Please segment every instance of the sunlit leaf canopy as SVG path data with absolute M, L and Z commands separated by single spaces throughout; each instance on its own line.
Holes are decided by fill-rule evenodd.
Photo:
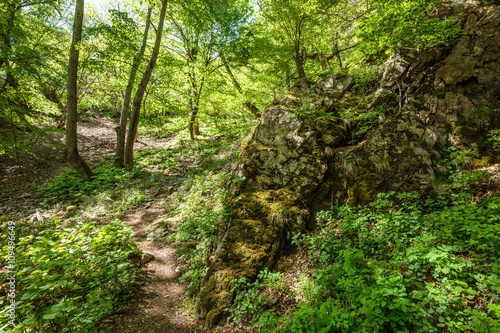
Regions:
M 345 72 L 370 79 L 377 67 L 395 51 L 403 47 L 418 50 L 437 45 L 450 43 L 458 31 L 453 25 L 454 18 L 444 19 L 432 16 L 441 0 L 396 1 L 334 0 L 204 0 L 187 1 L 173 0 L 168 3 L 165 29 L 157 65 L 146 89 L 142 115 L 149 119 L 168 119 L 172 114 L 185 119 L 178 126 L 186 126 L 196 110 L 195 123 L 213 123 L 218 121 L 213 117 L 223 117 L 239 122 L 253 117 L 244 104 L 249 103 L 261 110 L 280 92 L 294 84 L 302 77 L 314 79 L 323 74 Z M 65 76 L 74 2 L 49 0 L 41 1 L 17 1 L 1 4 L 2 46 L 0 50 L 0 76 L 4 81 L 9 73 L 23 89 L 30 88 L 26 98 L 35 105 L 43 100 L 49 106 L 39 110 L 39 116 L 44 117 L 47 112 L 55 114 L 64 108 L 65 93 Z M 134 56 L 139 50 L 148 6 L 152 6 L 153 12 L 146 51 L 139 66 L 139 73 L 143 72 L 150 56 L 155 37 L 160 1 L 117 0 L 113 1 L 87 0 L 85 4 L 84 28 L 79 68 L 79 109 L 84 110 L 94 108 L 112 110 L 121 110 L 122 96 Z

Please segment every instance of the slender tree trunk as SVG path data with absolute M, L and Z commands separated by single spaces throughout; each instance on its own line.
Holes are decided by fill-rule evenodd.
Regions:
M 188 129 L 190 134 L 190 139 L 193 140 L 195 139 L 195 135 L 199 135 L 199 125 L 197 121 L 197 114 L 199 110 L 199 103 L 201 95 L 203 90 L 204 84 L 204 80 L 205 78 L 203 77 L 200 84 L 198 91 L 194 90 L 193 93 L 194 97 L 191 101 L 190 105 L 192 111 L 191 113 L 191 117 L 188 125 Z
M 236 88 L 240 94 L 243 94 L 243 91 L 239 83 L 233 73 L 231 69 L 225 60 L 223 58 L 225 68 L 233 83 L 233 84 Z M 261 114 L 259 110 L 254 104 L 249 101 L 245 101 L 244 104 L 247 108 L 255 117 L 256 118 L 260 118 Z
M 67 105 L 65 108 L 64 106 L 62 110 L 61 108 L 61 116 L 59 120 L 59 122 L 57 126 L 58 129 L 64 129 L 66 125 L 67 117 Z
M 125 92 L 121 113 L 119 126 L 115 128 L 117 135 L 117 142 L 115 162 L 115 166 L 120 168 L 124 167 L 125 138 L 127 122 L 133 85 L 134 84 L 138 68 L 140 64 L 146 48 L 151 15 L 152 10 L 150 6 L 147 13 L 146 24 L 142 41 L 140 51 L 134 58 L 129 78 Z
M 13 2 L 8 5 L 9 9 L 9 17 L 7 21 L 7 28 L 2 34 L 3 43 L 0 58 L 0 70 L 4 64 L 8 61 L 8 55 L 10 51 L 11 47 L 11 37 L 10 35 L 14 25 L 15 18 L 15 14 L 17 10 L 16 6 L 14 2 Z
M 191 140 L 195 140 L 195 124 L 198 111 L 198 109 L 197 108 L 193 108 L 191 113 L 191 117 L 188 126 L 188 128 Z
M 118 95 L 115 95 L 113 102 L 113 118 L 115 118 L 117 116 L 118 112 L 117 108 L 118 98 L 119 98 Z
M 57 128 L 63 129 L 65 127 L 66 123 L 66 107 L 62 102 L 59 95 L 58 96 L 57 89 L 54 87 L 42 87 L 41 91 L 44 96 L 51 102 L 56 103 L 58 107 L 61 112 L 61 115 L 57 124 Z
M 294 59 L 296 66 L 297 71 L 299 76 L 299 79 L 302 79 L 306 77 L 305 71 L 304 68 L 304 62 L 301 56 L 300 55 L 296 55 L 294 58 Z
M 77 0 L 76 3 L 72 44 L 70 50 L 68 70 L 67 99 L 67 126 L 66 141 L 65 158 L 69 163 L 80 175 L 83 179 L 88 181 L 91 180 L 92 172 L 90 168 L 80 156 L 77 149 L 77 83 L 79 51 L 76 47 L 81 40 L 84 9 L 84 0 Z
M 134 98 L 132 111 L 125 149 L 125 167 L 130 169 L 133 165 L 133 148 L 138 126 L 140 110 L 143 97 L 148 83 L 156 63 L 160 47 L 163 28 L 167 4 L 167 0 L 162 0 L 162 4 L 159 21 L 157 29 L 155 42 L 152 55 L 148 65 L 144 73 Z

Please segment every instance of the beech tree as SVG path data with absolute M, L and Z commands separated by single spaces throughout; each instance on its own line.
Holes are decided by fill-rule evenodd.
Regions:
M 324 35 L 329 32 L 325 28 L 327 20 L 327 12 L 333 5 L 334 1 L 328 2 L 324 2 L 320 0 L 311 0 L 307 1 L 295 0 L 284 1 L 276 0 L 262 0 L 258 2 L 260 9 L 261 20 L 262 33 L 272 40 L 278 50 L 281 48 L 278 52 L 285 52 L 286 57 L 291 57 L 294 62 L 299 80 L 306 77 L 306 63 L 309 58 L 308 55 L 312 53 L 313 48 L 317 48 L 319 43 L 325 39 Z
M 81 176 L 85 180 L 91 180 L 92 172 L 90 168 L 80 156 L 77 147 L 77 83 L 78 69 L 79 51 L 77 45 L 81 41 L 84 10 L 84 0 L 77 0 L 76 2 L 73 29 L 73 34 L 72 43 L 70 49 L 68 71 L 67 96 L 67 120 L 66 141 L 65 158 L 69 163 Z
M 126 127 L 130 105 L 130 101 L 133 87 L 138 69 L 145 51 L 147 43 L 152 8 L 149 7 L 146 19 L 145 28 L 139 53 L 134 57 L 127 85 L 124 94 L 119 126 L 115 128 L 117 135 L 116 155 L 115 164 L 116 167 L 124 167 L 124 159 L 125 141 Z
M 193 24 L 189 25 L 189 19 L 182 22 L 176 21 L 172 15 L 171 17 L 178 34 L 177 38 L 183 42 L 177 49 L 183 50 L 177 53 L 185 60 L 184 72 L 188 88 L 188 101 L 190 114 L 191 114 L 188 125 L 191 140 L 194 140 L 195 136 L 199 134 L 198 117 L 200 102 L 207 79 L 214 71 L 218 69 L 221 65 L 217 63 L 218 57 L 215 51 L 213 36 L 206 30 L 202 27 Z
M 168 0 L 162 0 L 162 5 L 160 13 L 159 22 L 157 27 L 155 43 L 153 48 L 153 52 L 148 65 L 139 84 L 134 98 L 132 111 L 125 149 L 125 167 L 130 169 L 133 165 L 133 148 L 138 126 L 141 104 L 150 78 L 156 64 L 160 48 L 167 5 Z

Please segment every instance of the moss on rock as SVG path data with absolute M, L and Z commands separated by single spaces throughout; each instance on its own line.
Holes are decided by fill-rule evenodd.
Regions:
M 500 94 L 499 76 L 491 74 L 495 68 L 500 68 L 500 56 L 495 39 L 478 34 L 465 36 L 459 45 L 475 45 L 473 51 L 459 47 L 447 52 L 428 50 L 411 57 L 397 56 L 396 61 L 404 61 L 396 67 L 393 60 L 387 65 L 404 70 L 398 74 L 398 85 L 394 75 L 385 76 L 371 103 L 364 100 L 337 103 L 341 107 L 360 104 L 368 112 L 374 111 L 369 119 L 369 130 L 353 138 L 360 140 L 354 145 L 349 145 L 353 137 L 346 123 L 334 109 L 332 100 L 315 87 L 306 92 L 295 91 L 279 97 L 266 109 L 259 123 L 245 140 L 233 172 L 233 179 L 244 180 L 232 183 L 229 201 L 232 206 L 228 221 L 219 225 L 207 272 L 198 297 L 198 311 L 200 318 L 206 318 L 208 327 L 215 325 L 224 315 L 223 309 L 231 303 L 233 280 L 241 275 L 252 279 L 265 267 L 272 268 L 293 234 L 304 230 L 315 212 L 336 204 L 364 205 L 375 199 L 378 192 L 390 190 L 405 192 L 419 190 L 431 193 L 436 182 L 435 174 L 442 173 L 440 149 L 452 145 L 462 149 L 471 149 L 477 154 L 472 161 L 474 167 L 488 166 L 498 161 L 497 153 L 487 139 L 486 132 L 499 127 L 500 114 L 490 103 Z M 500 22 L 500 8 L 491 13 L 487 24 L 479 29 L 494 30 Z M 405 96 L 394 110 L 394 97 L 388 97 L 391 90 Z M 488 109 L 488 118 L 474 119 L 474 111 Z M 480 60 L 484 50 L 488 50 L 488 62 Z M 359 115 L 361 127 L 367 125 L 364 116 Z M 377 120 L 375 106 L 384 113 Z M 310 110 L 293 118 L 296 110 Z M 301 97 L 307 96 L 307 105 L 302 105 Z M 317 119 L 327 113 L 332 116 L 328 119 Z

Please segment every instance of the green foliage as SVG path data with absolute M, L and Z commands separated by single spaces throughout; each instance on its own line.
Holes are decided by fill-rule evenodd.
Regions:
M 455 24 L 456 20 L 455 16 L 443 19 L 430 15 L 439 3 L 443 3 L 443 0 L 420 0 L 408 2 L 403 2 L 395 0 L 374 1 L 369 7 L 365 18 L 357 22 L 356 35 L 361 44 L 372 53 L 383 51 L 388 52 L 406 47 L 410 47 L 422 50 L 431 47 L 441 45 L 449 45 L 453 43 L 460 34 L 460 29 Z
M 344 118 L 350 123 L 352 128 L 354 128 L 353 137 L 353 143 L 361 138 L 371 129 L 378 123 L 380 114 L 386 112 L 386 105 L 382 104 L 373 109 L 368 112 L 360 113 L 353 109 L 348 109 L 345 113 Z
M 434 88 L 434 92 L 438 98 L 443 98 L 445 95 L 446 90 L 445 86 L 443 86 L 439 85 Z
M 460 198 L 462 201 L 470 199 L 470 193 L 471 185 L 476 184 L 481 180 L 486 179 L 487 175 L 487 171 L 470 171 L 471 164 L 470 160 L 474 155 L 473 150 L 460 150 L 452 146 L 444 148 L 441 151 L 443 158 L 440 162 L 444 163 L 449 172 L 449 177 L 448 175 L 449 183 L 445 186 L 450 189 L 450 194 L 456 202 Z
M 340 207 L 318 214 L 319 228 L 317 233 L 303 237 L 304 243 L 317 268 L 313 273 L 318 290 L 313 306 L 302 305 L 286 322 L 286 332 L 330 332 L 334 331 L 351 332 L 369 331 L 374 332 L 425 332 L 473 330 L 479 332 L 491 332 L 500 328 L 499 318 L 495 311 L 500 300 L 500 278 L 498 274 L 498 259 L 500 255 L 500 197 L 492 197 L 479 204 L 457 205 L 428 214 L 422 213 L 418 193 L 389 193 L 379 195 L 378 200 L 366 208 Z
M 499 151 L 500 151 L 500 129 L 496 129 L 498 130 L 493 130 L 489 133 L 489 137 L 488 140 L 494 144 L 496 150 Z
M 135 243 L 131 242 L 133 234 L 130 228 L 124 226 L 118 221 L 114 221 L 103 227 L 97 227 L 90 223 L 82 224 L 72 227 L 64 227 L 59 221 L 46 221 L 44 226 L 34 227 L 28 224 L 19 222 L 14 226 L 17 234 L 16 249 L 16 292 L 18 297 L 16 304 L 16 323 L 15 332 L 86 332 L 95 331 L 96 322 L 113 311 L 116 303 L 126 298 L 133 292 L 136 278 L 140 270 L 133 266 L 130 258 L 140 253 Z M 1 297 L 0 301 L 4 310 L 0 314 L 0 327 L 4 327 L 8 320 L 5 303 L 10 301 L 5 297 Z M 6 245 L 7 241 L 7 233 L 2 233 L 2 260 L 6 259 L 9 249 Z M 4 271 L 1 276 L 4 281 L 9 273 Z M 2 229 L 6 230 L 8 223 L 2 223 Z
M 286 121 L 289 121 L 289 117 L 299 117 L 305 121 L 313 121 L 325 119 L 330 119 L 335 117 L 336 113 L 332 110 L 319 107 L 313 103 L 315 96 L 312 94 L 302 99 L 302 104 L 297 108 L 295 112 L 292 116 L 286 115 L 285 118 Z
M 234 285 L 232 292 L 236 292 L 233 304 L 225 310 L 229 315 L 228 320 L 233 322 L 239 325 L 244 322 L 251 322 L 253 326 L 264 330 L 274 328 L 281 322 L 280 318 L 274 313 L 274 309 L 266 310 L 266 308 L 270 308 L 274 301 L 270 296 L 274 293 L 280 293 L 286 289 L 284 278 L 282 273 L 273 273 L 265 269 L 258 274 L 257 280 L 251 283 L 244 277 L 231 281 Z
M 171 240 L 175 241 L 178 247 L 179 261 L 185 265 L 186 271 L 181 278 L 182 281 L 188 282 L 188 288 L 191 293 L 197 292 L 202 278 L 205 274 L 207 268 L 205 264 L 209 250 L 212 246 L 215 235 L 215 228 L 222 220 L 226 218 L 227 211 L 224 203 L 226 194 L 224 184 L 228 181 L 229 173 L 214 174 L 210 172 L 204 175 L 196 175 L 193 180 L 187 183 L 174 195 L 173 203 L 177 208 L 173 214 L 180 214 L 181 220 L 178 225 L 178 229 L 176 233 L 170 236 Z
M 32 125 L 27 119 L 23 119 L 17 116 L 13 118 L 14 128 L 12 128 L 12 124 L 10 120 L 0 114 L 0 123 L 6 123 L 10 125 L 0 128 L 0 156 L 5 155 L 11 158 L 15 158 L 21 160 L 25 158 L 32 159 L 37 159 L 36 153 L 39 147 L 37 146 L 42 142 L 47 143 L 47 145 L 59 149 L 63 148 L 63 145 L 59 142 L 51 138 L 51 134 L 56 133 L 60 133 L 62 130 L 47 126 L 48 127 L 41 127 Z
M 43 192 L 46 200 L 50 202 L 55 202 L 64 199 L 72 200 L 76 202 L 82 201 L 87 196 L 97 194 L 113 188 L 119 183 L 137 176 L 138 170 L 127 171 L 124 169 L 114 167 L 109 161 L 106 165 L 99 167 L 94 170 L 94 176 L 91 182 L 84 181 L 74 170 L 67 169 L 62 173 L 40 187 L 39 190 Z

